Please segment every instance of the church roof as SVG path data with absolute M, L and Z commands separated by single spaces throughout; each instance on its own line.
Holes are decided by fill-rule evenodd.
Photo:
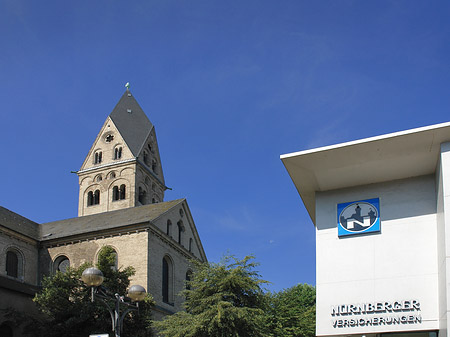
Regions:
M 148 136 L 150 131 L 154 127 L 129 90 L 127 90 L 123 95 L 109 116 L 113 121 L 134 156 L 137 157 Z
M 0 206 L 0 225 L 16 232 L 36 240 L 39 238 L 39 225 L 36 223 L 20 215 L 5 208 Z
M 116 228 L 125 227 L 152 221 L 156 219 L 174 207 L 181 203 L 186 199 L 178 199 L 171 201 L 158 203 L 135 207 L 128 208 L 120 210 L 107 212 L 46 223 L 41 224 L 41 240 L 44 241 L 70 236 L 115 229 Z

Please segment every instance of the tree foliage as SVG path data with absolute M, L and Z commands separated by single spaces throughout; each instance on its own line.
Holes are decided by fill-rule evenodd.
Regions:
M 162 321 L 154 324 L 163 336 L 170 337 L 205 337 L 209 336 L 222 337 L 255 337 L 267 335 L 264 309 L 264 293 L 261 287 L 266 281 L 261 280 L 259 273 L 254 269 L 257 265 L 251 256 L 246 257 L 241 261 L 232 256 L 226 256 L 219 264 L 193 262 L 195 266 L 195 271 L 182 294 L 186 299 L 184 306 L 185 310 L 167 317 Z
M 315 336 L 315 312 L 316 294 L 315 287 L 307 284 L 299 284 L 295 286 L 273 294 L 268 294 L 268 301 L 269 303 L 267 312 L 269 328 L 273 336 L 282 337 L 311 337 Z
M 110 315 L 102 301 L 91 302 L 91 291 L 81 280 L 82 272 L 91 265 L 86 263 L 77 268 L 70 268 L 64 273 L 58 271 L 54 275 L 44 278 L 42 284 L 42 290 L 36 294 L 34 301 L 40 311 L 44 314 L 44 319 L 40 320 L 39 324 L 33 323 L 33 328 L 35 336 L 63 337 L 88 336 L 89 334 L 110 332 L 112 328 Z M 135 274 L 134 268 L 128 267 L 121 270 L 116 268 L 116 260 L 115 251 L 110 247 L 103 247 L 99 254 L 97 268 L 101 270 L 105 278 L 103 285 L 112 294 L 116 293 L 124 295 L 130 283 L 129 278 Z M 151 326 L 151 308 L 154 303 L 152 298 L 149 294 L 146 299 L 140 303 L 140 313 L 132 312 L 126 316 L 124 323 L 123 336 L 133 336 L 144 337 L 152 335 Z M 114 302 L 109 304 L 114 308 Z

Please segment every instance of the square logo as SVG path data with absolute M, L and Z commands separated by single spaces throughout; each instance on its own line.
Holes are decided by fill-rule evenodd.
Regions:
M 381 231 L 380 209 L 379 202 L 379 198 L 370 199 L 337 204 L 337 212 L 338 234 L 339 237 L 345 236 L 379 232 Z

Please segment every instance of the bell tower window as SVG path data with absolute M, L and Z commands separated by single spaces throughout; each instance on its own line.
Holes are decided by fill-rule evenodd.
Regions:
M 92 206 L 93 204 L 93 193 L 91 190 L 88 194 L 87 201 L 87 206 Z
M 115 201 L 120 200 L 124 200 L 126 197 L 126 187 L 123 183 L 120 187 L 116 186 L 113 187 L 112 200 Z
M 94 156 L 94 164 L 100 164 L 102 161 L 102 151 L 97 151 Z
M 121 200 L 125 199 L 126 195 L 126 188 L 124 184 L 122 184 L 119 189 L 119 199 Z
M 145 164 L 148 165 L 148 155 L 146 151 L 144 151 L 143 155 L 143 159 Z
M 122 147 L 116 147 L 114 151 L 114 159 L 117 160 L 122 158 Z
M 100 203 L 100 192 L 99 190 L 95 190 L 93 200 L 93 204 L 96 205 Z
M 90 191 L 89 193 L 88 191 L 87 202 L 87 206 L 89 206 L 98 205 L 100 202 L 100 191 L 98 190 L 93 191 L 95 192 Z
M 108 143 L 114 140 L 114 136 L 110 134 L 105 137 L 105 141 Z
M 113 196 L 112 200 L 115 201 L 119 200 L 119 191 L 117 186 L 114 186 L 113 189 Z
M 139 192 L 138 199 L 141 204 L 145 204 L 146 200 L 146 191 L 141 187 L 139 187 Z

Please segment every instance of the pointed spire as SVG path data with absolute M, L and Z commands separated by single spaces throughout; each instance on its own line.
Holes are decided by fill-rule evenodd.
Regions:
M 129 90 L 129 86 L 111 113 L 110 117 L 118 129 L 124 140 L 127 144 L 133 155 L 137 157 L 141 148 L 146 140 L 153 126 L 152 124 Z

